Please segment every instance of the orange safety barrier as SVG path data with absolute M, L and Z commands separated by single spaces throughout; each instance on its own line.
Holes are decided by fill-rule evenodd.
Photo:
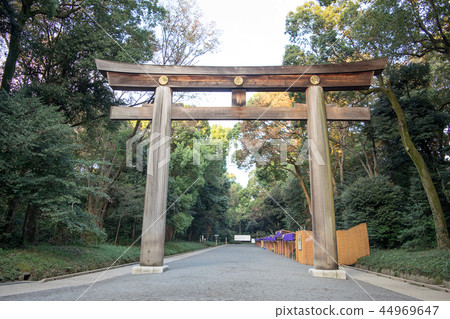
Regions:
M 354 265 L 359 258 L 370 254 L 368 233 L 366 223 L 362 223 L 347 230 L 340 230 L 336 231 L 338 255 L 338 263 L 341 265 Z M 276 241 L 262 240 L 259 245 L 267 250 L 289 258 L 293 257 L 293 253 L 295 252 L 295 258 L 297 262 L 308 265 L 314 265 L 313 246 L 313 236 L 312 231 L 297 231 L 295 234 L 295 241 L 286 241 L 278 237 Z
M 272 236 L 264 237 L 267 239 L 261 238 L 260 243 L 256 242 L 257 246 L 264 248 L 269 251 L 276 253 L 280 255 L 283 255 L 288 258 L 294 258 L 295 243 L 294 240 L 295 236 L 291 236 L 291 239 L 285 240 L 284 236 L 295 235 L 295 234 L 289 231 L 283 230 L 277 231 L 277 236 Z M 281 233 L 281 237 L 279 233 Z
M 303 264 L 310 265 L 314 265 L 313 246 L 312 231 L 302 231 L 296 231 L 296 244 L 295 248 L 296 252 L 296 261 Z
M 366 223 L 362 223 L 351 228 L 347 230 L 339 230 L 336 232 L 337 238 L 338 260 L 339 264 L 344 265 L 350 265 L 355 264 L 357 260 L 361 257 L 366 256 L 370 254 L 369 241 L 367 227 Z
M 284 244 L 284 256 L 288 258 L 293 258 L 293 254 L 295 249 L 295 242 L 291 241 L 285 241 Z
M 355 264 L 358 258 L 369 255 L 370 254 L 368 233 L 366 223 L 362 223 L 347 230 L 338 230 L 336 233 L 337 238 L 338 262 L 341 265 L 350 265 Z M 314 265 L 313 248 L 312 231 L 296 231 L 296 260 L 303 264 L 310 265 Z
M 283 242 L 282 239 L 278 238 L 277 237 L 277 241 L 275 243 L 275 253 L 279 254 L 279 255 L 283 254 L 284 250 Z

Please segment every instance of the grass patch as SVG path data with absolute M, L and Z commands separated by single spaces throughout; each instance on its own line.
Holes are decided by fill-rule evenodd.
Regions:
M 192 251 L 207 248 L 208 246 L 204 244 L 196 242 L 178 241 L 170 241 L 172 242 L 167 242 L 165 245 L 165 256 L 168 256 L 180 253 Z
M 440 250 L 436 249 L 423 251 L 411 251 L 400 249 L 396 249 L 392 250 L 375 250 L 371 251 L 371 255 L 360 258 L 356 264 L 357 267 L 361 266 L 372 271 L 381 272 L 384 270 L 390 270 L 394 276 L 402 276 L 402 274 L 409 274 L 423 276 L 432 279 L 437 283 L 441 283 L 443 280 L 450 281 L 450 251 Z
M 19 249 L 0 249 L 0 282 L 12 281 L 20 279 L 25 272 L 30 274 L 29 280 L 40 280 L 45 278 L 101 268 L 108 267 L 120 256 L 123 254 L 128 247 L 122 246 L 115 246 L 106 244 L 95 246 L 57 246 L 45 244 L 35 246 L 30 246 Z M 165 256 L 191 251 L 206 248 L 210 245 L 193 242 L 179 241 L 165 243 Z M 139 261 L 140 247 L 133 246 L 114 264 L 117 265 Z

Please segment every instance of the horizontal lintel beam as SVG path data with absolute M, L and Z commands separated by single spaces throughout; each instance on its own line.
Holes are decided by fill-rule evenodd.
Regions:
M 151 91 L 161 85 L 160 78 L 164 78 L 163 84 L 169 87 L 174 91 L 187 92 L 213 92 L 230 91 L 238 89 L 243 89 L 249 91 L 257 91 L 290 92 L 305 91 L 308 87 L 312 85 L 310 81 L 312 74 L 298 74 L 260 75 L 243 75 L 239 76 L 229 75 L 176 75 L 133 73 L 125 73 L 110 71 L 106 71 L 109 85 L 115 90 L 134 91 Z M 374 71 L 352 72 L 345 72 L 341 73 L 319 74 L 320 86 L 326 91 L 336 91 L 361 90 L 368 89 L 373 79 Z
M 293 75 L 306 74 L 325 74 L 351 72 L 355 72 L 374 71 L 376 76 L 387 66 L 387 58 L 383 59 L 365 60 L 366 61 L 311 65 L 296 65 L 274 66 L 197 66 L 160 65 L 125 63 L 96 59 L 95 61 L 98 70 L 102 72 L 138 73 L 147 74 L 184 75 L 229 75 L 233 76 L 252 75 L 285 75 L 289 74 Z
M 295 104 L 295 107 L 182 107 L 173 105 L 171 109 L 171 119 L 174 120 L 307 120 L 308 113 L 306 104 Z M 327 120 L 332 121 L 370 121 L 370 109 L 363 107 L 337 107 L 334 105 L 327 105 Z M 151 120 L 153 113 L 153 105 L 144 103 L 143 107 L 112 107 L 110 118 L 113 120 Z

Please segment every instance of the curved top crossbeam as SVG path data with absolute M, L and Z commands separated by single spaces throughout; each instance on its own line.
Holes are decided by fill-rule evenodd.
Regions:
M 357 62 L 333 64 L 290 66 L 229 67 L 197 66 L 177 66 L 122 63 L 96 59 L 97 68 L 108 78 L 109 85 L 114 89 L 136 91 L 150 91 L 161 85 L 165 85 L 171 87 L 173 91 L 229 91 L 237 89 L 244 89 L 254 91 L 303 91 L 311 85 L 310 78 L 314 75 L 319 76 L 321 86 L 327 91 L 348 90 L 357 90 L 366 89 L 370 86 L 373 76 L 381 73 L 386 66 L 387 59 L 380 59 Z

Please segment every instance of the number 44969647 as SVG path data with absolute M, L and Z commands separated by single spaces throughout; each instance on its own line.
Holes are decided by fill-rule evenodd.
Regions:
M 382 306 L 379 311 L 382 315 L 431 315 L 435 316 L 439 308 L 439 306 L 390 306 L 388 307 Z

